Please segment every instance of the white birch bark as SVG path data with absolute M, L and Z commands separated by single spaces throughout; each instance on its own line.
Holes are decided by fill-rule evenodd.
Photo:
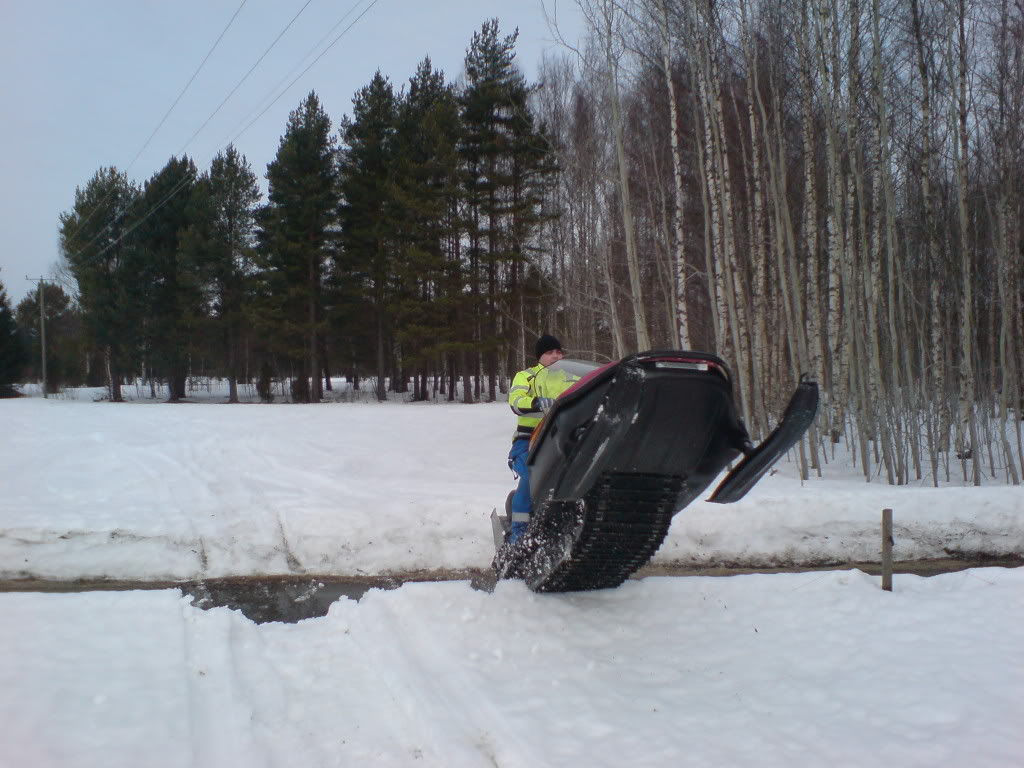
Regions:
M 801 134 L 804 177 L 804 203 L 802 211 L 802 241 L 805 248 L 806 278 L 807 287 L 805 320 L 807 331 L 807 362 L 808 370 L 817 382 L 824 383 L 822 312 L 820 290 L 821 249 L 817 214 L 818 206 L 817 158 L 813 116 L 814 92 L 810 46 L 810 25 L 808 2 L 801 5 L 800 32 L 798 38 L 798 52 L 800 64 Z M 818 454 L 818 421 L 808 430 L 812 465 L 820 478 L 822 470 Z
M 618 359 L 622 357 L 626 348 L 626 344 L 618 311 L 614 279 L 611 267 L 611 241 L 605 243 L 603 265 L 607 292 L 610 305 L 609 310 L 609 319 L 612 333 L 613 349 L 613 358 Z
M 688 310 L 686 298 L 687 268 L 685 258 L 684 219 L 685 198 L 678 101 L 673 81 L 672 38 L 669 23 L 668 0 L 660 0 L 662 47 L 662 59 L 669 105 L 671 154 L 672 155 L 675 202 L 673 209 L 675 283 L 676 337 L 679 348 L 688 349 L 690 345 Z
M 847 158 L 849 169 L 846 178 L 845 214 L 847 225 L 845 269 L 843 273 L 847 335 L 845 354 L 851 381 L 858 439 L 861 455 L 861 468 L 866 480 L 870 482 L 872 471 L 872 458 L 869 444 L 876 432 L 876 425 L 869 392 L 870 366 L 865 340 L 865 321 L 858 297 L 863 296 L 863 280 L 860 271 L 861 260 L 868 258 L 867 243 L 866 200 L 862 185 L 862 161 L 859 125 L 860 118 L 859 105 L 861 83 L 860 74 L 860 0 L 850 0 L 846 5 L 849 23 L 847 57 L 847 93 L 845 115 Z
M 1001 186 L 997 212 L 998 284 L 1000 300 L 1002 308 L 999 336 L 999 358 L 1002 364 L 1001 384 L 999 398 L 999 411 L 998 430 L 1010 480 L 1015 485 L 1020 485 L 1020 476 L 1017 469 L 1017 461 L 1008 437 L 1009 407 L 1010 393 L 1017 383 L 1014 362 L 1011 358 L 1010 349 L 1010 339 L 1013 331 L 1012 314 L 1008 310 L 1013 304 L 1010 287 L 1014 276 L 1010 218 L 1009 190 L 1011 186 L 1005 178 Z
M 697 72 L 702 108 L 699 114 L 703 130 L 703 143 L 697 141 L 700 165 L 703 171 L 702 195 L 706 195 L 704 202 L 706 217 L 706 240 L 707 274 L 709 293 L 714 311 L 714 322 L 717 353 L 726 357 L 730 327 L 726 310 L 723 257 L 722 232 L 718 173 L 713 159 L 714 153 L 711 122 L 707 115 L 709 103 L 707 77 L 704 67 L 705 59 L 701 57 Z
M 745 90 L 747 102 L 747 118 L 751 139 L 750 173 L 752 186 L 753 210 L 749 225 L 749 236 L 754 268 L 753 283 L 751 291 L 753 342 L 751 349 L 751 364 L 753 372 L 751 399 L 754 412 L 752 425 L 762 434 L 767 434 L 767 400 L 764 391 L 772 379 L 768 376 L 764 356 L 768 346 L 767 321 L 768 311 L 766 289 L 766 236 L 764 179 L 762 170 L 761 143 L 757 106 L 761 102 L 757 79 L 757 69 L 747 11 L 746 0 L 740 0 L 743 45 L 746 67 Z M 765 125 L 765 138 L 768 139 L 768 131 Z
M 906 443 L 905 434 L 918 434 L 913 413 L 921 406 L 911 398 L 911 384 L 913 377 L 909 346 L 903 339 L 897 328 L 900 309 L 897 285 L 902 276 L 897 273 L 897 243 L 894 223 L 898 214 L 893 190 L 892 169 L 893 162 L 889 122 L 889 110 L 885 85 L 887 78 L 883 69 L 882 54 L 885 46 L 881 34 L 881 10 L 879 0 L 873 0 L 872 13 L 873 61 L 875 90 L 875 109 L 878 128 L 878 164 L 880 173 L 884 208 L 884 237 L 886 282 L 886 316 L 888 336 L 888 353 L 882 352 L 889 359 L 891 373 L 887 407 L 892 425 L 895 469 L 898 483 L 903 485 L 909 481 L 909 473 L 901 446 Z M 915 465 L 920 466 L 918 439 L 908 441 Z M 896 416 L 897 411 L 906 414 L 909 423 L 904 427 Z M 879 278 L 878 291 L 881 296 L 882 285 Z
M 818 202 L 816 148 L 813 119 L 813 107 L 814 95 L 809 44 L 810 29 L 807 6 L 803 4 L 801 18 L 801 30 L 798 39 L 800 55 L 802 152 L 804 169 L 803 241 L 807 250 L 807 318 L 809 365 L 811 372 L 820 383 L 825 381 L 823 368 L 821 314 L 819 290 L 820 260 L 820 239 L 817 217 Z
M 825 104 L 827 174 L 829 181 L 827 189 L 827 231 L 829 256 L 827 300 L 828 372 L 828 427 L 831 441 L 835 444 L 840 441 L 844 427 L 847 395 L 847 371 L 844 361 L 845 340 L 842 283 L 845 255 L 845 234 L 842 213 L 844 197 L 843 173 L 839 153 L 840 88 L 838 19 L 834 18 L 828 0 L 817 0 L 821 79 L 826 88 L 828 97 Z
M 973 484 L 977 486 L 981 484 L 977 425 L 974 407 L 975 392 L 973 362 L 973 282 L 972 257 L 968 235 L 967 185 L 968 142 L 967 123 L 967 81 L 966 0 L 956 0 L 956 76 L 957 98 L 952 103 L 955 110 L 956 138 L 954 145 L 954 159 L 957 175 L 957 207 L 958 213 L 961 281 L 960 336 L 958 447 L 966 476 L 966 461 L 970 458 L 972 469 L 971 475 Z M 950 61 L 951 75 L 954 64 Z
M 617 10 L 614 2 L 603 0 L 601 10 L 604 27 L 602 42 L 604 46 L 608 73 L 609 98 L 611 107 L 615 152 L 619 182 L 627 265 L 630 283 L 631 302 L 633 310 L 637 346 L 639 350 L 647 350 L 651 348 L 642 291 L 641 274 L 635 236 L 627 159 L 625 155 L 623 130 L 618 83 L 618 60 L 614 50 L 614 23 Z
M 708 63 L 709 83 L 707 94 L 710 99 L 710 122 L 712 126 L 713 159 L 718 176 L 718 191 L 721 196 L 724 281 L 723 292 L 725 299 L 735 359 L 734 366 L 739 375 L 741 410 L 747 424 L 751 424 L 751 375 L 749 363 L 749 324 L 746 317 L 746 303 L 745 286 L 737 264 L 735 238 L 736 216 L 732 199 L 730 162 L 726 145 L 726 133 L 721 94 L 722 85 L 717 54 L 713 49 L 717 27 L 712 17 L 711 0 L 707 0 L 707 16 L 704 21 L 705 34 L 700 37 L 704 46 L 703 55 Z
M 794 380 L 807 370 L 807 343 L 804 319 L 805 314 L 797 258 L 796 237 L 787 192 L 787 154 L 781 110 L 775 109 L 770 122 L 761 92 L 760 85 L 755 73 L 753 92 L 759 111 L 768 165 L 769 190 L 768 201 L 773 214 L 772 218 L 777 266 L 775 280 L 781 294 L 790 361 L 790 371 Z M 769 71 L 773 103 L 781 103 L 779 81 L 773 66 Z M 801 440 L 799 452 L 801 478 L 806 480 L 809 474 L 805 446 Z M 811 442 L 812 466 L 819 468 L 816 441 L 813 428 Z M 780 379 L 789 379 L 780 375 Z
M 870 251 L 865 253 L 864 282 L 868 321 L 867 330 L 870 354 L 869 400 L 865 407 L 872 412 L 877 431 L 876 438 L 881 446 L 882 459 L 889 484 L 896 484 L 897 478 L 896 465 L 890 432 L 889 416 L 892 410 L 892 395 L 886 385 L 882 361 L 882 348 L 880 308 L 888 315 L 891 311 L 888 301 L 882 306 L 883 293 L 882 274 L 883 252 L 883 220 L 889 216 L 885 210 L 882 177 L 884 165 L 888 159 L 883 140 L 884 104 L 879 114 L 878 102 L 882 101 L 881 60 L 878 0 L 872 0 L 873 90 L 875 97 L 874 143 L 876 154 L 872 175 L 872 219 Z M 861 212 L 867 205 L 861 197 Z
M 1000 179 L 996 215 L 996 256 L 998 264 L 998 288 L 1001 310 L 998 338 L 1001 373 L 1000 379 L 998 431 L 1009 479 L 1015 485 L 1019 485 L 1018 460 L 1024 463 L 1024 451 L 1015 457 L 1009 438 L 1011 392 L 1018 388 L 1017 362 L 1013 354 L 1014 316 L 1012 310 L 1016 305 L 1013 288 L 1020 285 L 1016 274 L 1020 261 L 1014 258 L 1013 244 L 1019 241 L 1019 219 L 1013 216 L 1013 200 L 1017 189 L 1013 182 L 1014 154 L 1018 152 L 1021 137 L 1020 124 L 1024 71 L 1018 54 L 1016 68 L 1009 65 L 1013 58 L 1008 42 L 1009 12 L 1007 0 L 1000 0 L 999 23 L 996 53 L 1001 63 L 997 70 L 998 123 L 996 132 L 997 154 Z M 1019 437 L 1021 419 L 1016 418 Z
M 921 166 L 919 171 L 927 246 L 927 262 L 929 266 L 929 304 L 930 362 L 926 374 L 929 380 L 926 390 L 930 390 L 937 406 L 937 422 L 929 445 L 933 471 L 933 484 L 937 487 L 939 479 L 939 453 L 948 450 L 948 440 L 950 417 L 947 406 L 946 370 L 942 332 L 943 328 L 940 285 L 941 263 L 932 189 L 933 160 L 932 111 L 932 76 L 925 44 L 919 0 L 910 0 L 918 70 L 921 81 L 922 141 Z

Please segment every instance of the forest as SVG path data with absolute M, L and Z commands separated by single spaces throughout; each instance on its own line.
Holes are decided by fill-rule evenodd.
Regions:
M 140 184 L 114 168 L 101 168 L 76 191 L 74 208 L 61 215 L 62 283 L 43 285 L 13 312 L 19 340 L 32 353 L 23 376 L 39 379 L 39 297 L 46 307 L 49 385 L 106 384 L 113 401 L 126 381 L 165 382 L 171 401 L 183 398 L 191 377 L 225 377 L 232 387 L 252 386 L 266 399 L 319 402 L 338 375 L 384 399 L 498 400 L 539 332 L 556 333 L 572 356 L 609 361 L 646 348 L 691 348 L 716 352 L 732 368 L 740 411 L 755 437 L 769 431 L 798 379 L 807 374 L 820 383 L 823 407 L 798 456 L 804 473 L 823 473 L 840 443 L 855 455 L 866 479 L 898 484 L 947 481 L 1020 483 L 1024 402 L 1024 208 L 1022 202 L 1024 95 L 1024 4 L 1017 0 L 577 0 L 590 32 L 584 41 L 541 63 L 537 82 L 528 83 L 515 61 L 515 37 L 488 20 L 470 42 L 461 79 L 451 81 L 427 60 L 399 87 L 379 74 L 355 95 L 348 114 L 334 124 L 314 91 L 289 116 L 262 197 L 253 168 L 229 145 L 203 170 L 183 155 Z

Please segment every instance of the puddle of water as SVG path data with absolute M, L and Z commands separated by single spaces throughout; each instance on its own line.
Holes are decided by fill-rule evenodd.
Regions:
M 395 589 L 410 581 L 469 580 L 472 588 L 490 591 L 494 585 L 493 576 L 489 570 L 485 572 L 467 572 L 436 574 L 418 574 L 413 578 L 400 576 L 327 578 L 257 577 L 210 580 L 176 585 L 187 595 L 193 598 L 192 604 L 202 609 L 225 607 L 242 612 L 245 616 L 256 623 L 275 622 L 294 623 L 302 620 L 326 615 L 331 605 L 343 597 L 358 601 L 370 589 Z
M 358 600 L 370 589 L 396 589 L 402 582 L 393 579 L 379 580 L 352 580 L 334 581 L 318 579 L 290 580 L 279 579 L 267 580 L 244 580 L 239 579 L 196 582 L 179 586 L 183 593 L 193 598 L 192 604 L 198 608 L 226 607 L 239 611 L 255 623 L 276 622 L 294 623 L 306 619 L 326 615 L 331 605 L 342 597 Z
M 79 592 L 177 589 L 193 599 L 191 604 L 202 609 L 225 607 L 238 611 L 256 623 L 277 622 L 294 623 L 302 620 L 326 615 L 331 605 L 343 597 L 358 601 L 370 589 L 395 589 L 409 582 L 467 581 L 475 589 L 490 591 L 494 588 L 494 575 L 490 569 L 424 571 L 372 576 L 262 576 L 228 577 L 189 582 L 161 581 L 129 581 L 108 579 L 67 581 L 35 579 L 0 579 L 0 592 L 75 593 Z

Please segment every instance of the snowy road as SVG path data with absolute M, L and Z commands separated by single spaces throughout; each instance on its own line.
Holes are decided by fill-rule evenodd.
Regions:
M 6 724 L 0 759 L 3 766 L 380 766 L 662 766 L 666 765 L 779 766 L 1011 766 L 1024 754 L 1024 621 L 1024 569 L 980 569 L 931 578 L 901 577 L 893 594 L 881 592 L 876 579 L 857 572 L 682 579 L 652 578 L 597 593 L 539 597 L 516 583 L 501 583 L 493 594 L 471 590 L 467 583 L 417 584 L 335 603 L 328 616 L 295 624 L 255 624 L 228 609 L 197 610 L 175 591 L 1 596 L 0 720 Z

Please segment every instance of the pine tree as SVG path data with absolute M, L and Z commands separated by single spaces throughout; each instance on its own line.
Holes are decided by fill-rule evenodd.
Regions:
M 139 204 L 142 211 L 139 225 L 132 235 L 126 259 L 135 286 L 132 295 L 144 303 L 135 305 L 142 323 L 144 348 L 152 371 L 167 381 L 169 402 L 175 402 L 186 396 L 185 388 L 195 320 L 199 310 L 199 285 L 195 267 L 182 243 L 192 217 L 192 196 L 198 171 L 190 158 L 173 158 L 147 182 Z
M 320 375 L 321 339 L 325 322 L 322 299 L 325 262 L 334 238 L 338 199 L 336 153 L 330 122 L 315 93 L 311 92 L 290 116 L 275 159 L 267 166 L 269 204 L 260 212 L 259 251 L 263 322 L 272 343 L 272 350 L 290 364 L 294 373 L 292 390 L 294 399 L 305 402 L 318 401 L 323 393 Z
M 496 19 L 484 23 L 479 33 L 475 33 L 465 60 L 466 88 L 462 96 L 464 135 L 462 146 L 468 216 L 470 275 L 472 290 L 479 303 L 477 340 L 484 357 L 484 368 L 488 381 L 488 397 L 495 400 L 499 351 L 504 341 L 499 316 L 512 316 L 512 308 L 505 298 L 510 287 L 519 288 L 528 240 L 539 221 L 539 184 L 551 167 L 545 160 L 548 150 L 545 139 L 535 127 L 528 103 L 530 89 L 514 61 L 518 31 L 500 38 Z
M 21 380 L 23 369 L 28 360 L 28 353 L 20 336 L 4 285 L 0 280 L 0 397 L 14 397 L 19 395 L 13 386 Z
M 245 317 L 246 289 L 253 273 L 256 211 L 261 194 L 255 176 L 246 160 L 232 145 L 213 159 L 209 173 L 201 176 L 194 199 L 192 224 L 187 239 L 188 248 L 202 278 L 206 302 L 211 309 L 214 332 L 222 344 L 217 348 L 224 360 L 223 368 L 229 383 L 229 403 L 238 403 L 237 383 L 240 373 L 240 347 L 248 352 L 247 328 Z
M 137 323 L 132 313 L 130 276 L 125 268 L 126 239 L 134 224 L 133 216 L 140 193 L 137 187 L 128 181 L 127 176 L 115 168 L 100 168 L 84 186 L 76 189 L 74 207 L 60 216 L 60 247 L 69 269 L 76 282 L 87 336 L 102 353 L 111 401 L 121 401 L 121 383 L 125 373 L 131 370 L 137 361 Z
M 378 400 L 386 399 L 385 383 L 386 369 L 386 341 L 391 330 L 391 305 L 394 299 L 392 278 L 398 239 L 398 221 L 395 191 L 395 157 L 396 99 L 390 82 L 378 71 L 369 85 L 361 89 L 354 97 L 352 118 L 343 120 L 341 132 L 344 147 L 341 153 L 340 172 L 341 205 L 340 212 L 343 252 L 340 269 L 352 279 L 365 282 L 373 317 L 373 344 L 375 352 L 376 393 Z
M 458 273 L 457 251 L 451 246 L 459 236 L 458 206 L 460 198 L 458 145 L 461 129 L 457 100 L 453 88 L 446 84 L 443 72 L 434 70 L 429 57 L 420 63 L 398 108 L 395 157 L 395 189 L 399 231 L 399 250 L 397 268 L 396 337 L 403 351 L 402 359 L 412 367 L 414 376 L 414 400 L 427 399 L 426 380 L 430 364 L 441 362 L 445 354 L 451 355 L 459 342 L 458 332 L 462 292 L 458 281 L 450 278 L 451 271 Z

